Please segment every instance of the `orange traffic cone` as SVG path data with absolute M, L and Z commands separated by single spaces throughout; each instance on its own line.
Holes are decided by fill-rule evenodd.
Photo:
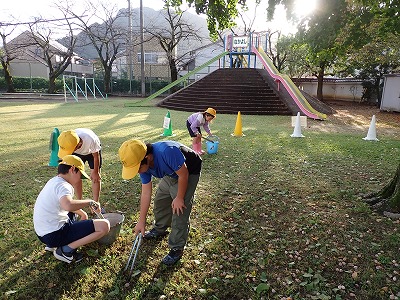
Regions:
M 242 126 L 241 115 L 240 110 L 238 113 L 235 127 L 234 132 L 232 135 L 235 136 L 244 136 L 243 132 L 242 131 Z

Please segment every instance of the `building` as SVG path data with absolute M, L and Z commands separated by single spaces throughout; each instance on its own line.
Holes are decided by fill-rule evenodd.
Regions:
M 153 38 L 145 37 L 145 41 L 143 44 L 145 68 L 144 68 L 145 78 L 152 79 L 169 80 L 170 76 L 170 71 L 166 54 L 157 40 Z M 112 77 L 120 79 L 124 78 L 129 79 L 130 68 L 132 71 L 132 78 L 130 79 L 140 80 L 141 76 L 141 45 L 133 47 L 131 58 L 128 50 L 122 51 L 114 62 L 112 69 Z
M 382 98 L 380 108 L 380 110 L 389 111 L 393 111 L 400 112 L 400 74 L 387 74 L 389 75 L 384 75 L 384 84 Z
M 222 42 L 216 42 L 214 43 L 210 43 L 206 45 L 197 48 L 190 51 L 190 59 L 188 59 L 186 63 L 182 65 L 182 69 L 179 73 L 180 76 L 184 76 L 184 75 L 207 62 L 223 52 L 224 52 L 224 47 Z M 200 79 L 206 76 L 210 73 L 220 68 L 223 68 L 229 66 L 229 57 L 225 55 L 225 57 L 212 63 L 208 65 L 188 78 L 189 83 Z
M 43 51 L 32 36 L 31 31 L 25 31 L 12 40 L 7 45 L 8 49 L 12 49 L 14 58 L 10 63 L 11 74 L 15 77 L 37 77 L 49 79 L 49 75 L 50 71 L 46 61 L 43 59 Z M 93 66 L 91 62 L 81 57 L 74 53 L 71 60 L 71 63 L 64 72 L 64 75 L 69 75 L 81 77 L 93 77 Z M 50 41 L 49 51 L 52 55 L 52 64 L 55 66 L 62 61 L 64 55 L 68 49 L 56 41 Z

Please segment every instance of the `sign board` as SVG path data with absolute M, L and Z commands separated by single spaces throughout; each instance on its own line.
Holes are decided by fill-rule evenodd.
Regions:
M 233 48 L 248 48 L 248 36 L 234 36 L 233 39 Z
M 307 126 L 307 117 L 305 116 L 300 116 L 300 126 L 306 128 Z M 295 127 L 296 121 L 297 116 L 292 116 L 291 120 L 292 126 L 293 127 Z
M 163 127 L 164 129 L 168 129 L 170 125 L 170 121 L 171 119 L 167 117 L 164 117 Z

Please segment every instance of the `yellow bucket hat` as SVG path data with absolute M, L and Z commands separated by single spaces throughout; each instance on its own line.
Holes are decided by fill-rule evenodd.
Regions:
M 216 115 L 216 110 L 212 108 L 206 108 L 208 109 L 204 112 L 209 114 L 212 115 L 215 119 Z
M 80 157 L 73 155 L 67 155 L 63 157 L 61 162 L 58 164 L 63 164 L 75 167 L 75 168 L 79 169 L 80 172 L 83 177 L 87 179 L 90 179 L 89 175 L 85 172 L 84 168 L 84 164 Z
M 146 154 L 147 150 L 147 146 L 141 141 L 133 139 L 124 142 L 120 147 L 118 153 L 123 166 L 122 169 L 122 179 L 130 179 L 136 176 L 139 170 L 141 161 L 143 160 Z
M 69 155 L 73 153 L 80 140 L 78 136 L 74 130 L 67 130 L 69 131 L 64 131 L 59 135 L 58 139 L 59 149 L 58 153 L 58 157 L 62 159 L 64 156 Z

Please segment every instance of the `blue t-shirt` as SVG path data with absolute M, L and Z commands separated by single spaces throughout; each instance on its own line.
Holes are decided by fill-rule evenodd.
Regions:
M 151 180 L 152 176 L 159 178 L 161 178 L 165 176 L 169 176 L 174 178 L 178 178 L 178 175 L 174 172 L 181 168 L 185 162 L 185 157 L 181 151 L 179 147 L 186 147 L 178 142 L 172 141 L 164 141 L 160 142 L 152 143 L 153 149 L 153 160 L 154 164 L 153 168 L 149 168 L 147 172 L 140 174 L 142 184 L 148 184 Z

